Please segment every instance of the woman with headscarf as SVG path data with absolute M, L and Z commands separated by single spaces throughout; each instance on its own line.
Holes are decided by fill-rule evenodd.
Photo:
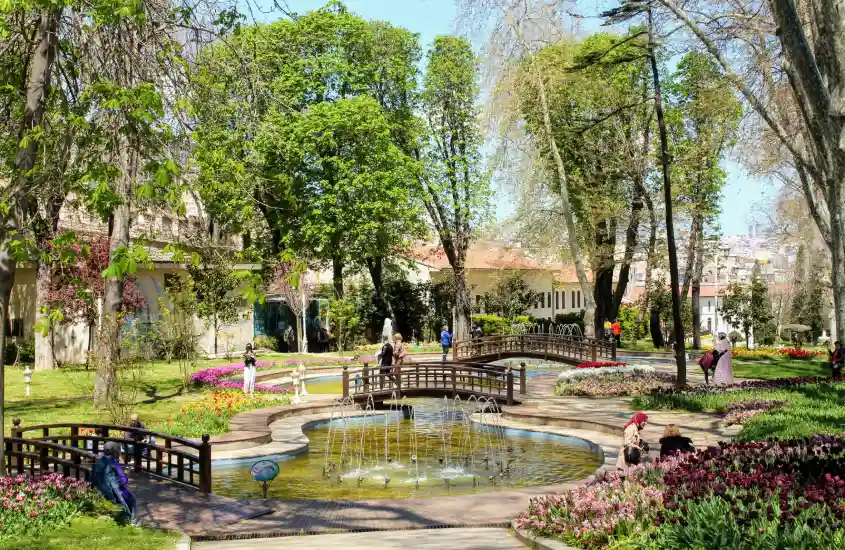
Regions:
M 110 441 L 105 444 L 102 454 L 92 468 L 91 473 L 91 484 L 99 490 L 108 501 L 124 507 L 132 523 L 136 524 L 136 501 L 134 496 L 128 488 L 128 478 L 119 461 L 121 446 L 117 441 Z
M 617 461 L 617 468 L 624 470 L 628 467 L 638 465 L 642 459 L 642 455 L 648 453 L 648 446 L 641 439 L 641 432 L 647 424 L 648 416 L 641 412 L 636 412 L 624 427 L 623 434 L 623 443 Z
M 715 384 L 733 384 L 734 382 L 732 371 L 731 345 L 725 333 L 721 332 L 719 335 L 719 340 L 713 348 L 720 354 L 716 366 L 713 379 Z

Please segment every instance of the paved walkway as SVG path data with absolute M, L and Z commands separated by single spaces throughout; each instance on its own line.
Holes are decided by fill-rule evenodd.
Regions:
M 250 550 L 263 548 L 309 550 L 322 550 L 328 548 L 342 548 L 346 550 L 369 550 L 376 548 L 383 550 L 436 550 L 452 549 L 475 550 L 513 550 L 526 548 L 504 528 L 455 528 L 451 529 L 411 530 L 399 531 L 302 536 L 207 542 L 195 542 L 191 548 L 198 550 Z

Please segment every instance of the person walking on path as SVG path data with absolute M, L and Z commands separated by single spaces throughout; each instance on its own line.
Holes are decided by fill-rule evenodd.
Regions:
M 255 384 L 257 372 L 256 365 L 256 357 L 251 343 L 246 343 L 245 352 L 243 357 L 244 363 L 244 373 L 243 390 L 245 395 L 253 396 L 254 394 Z
M 117 441 L 110 441 L 105 444 L 102 454 L 91 469 L 91 484 L 98 489 L 103 496 L 112 503 L 123 507 L 133 525 L 137 523 L 136 512 L 136 499 L 128 487 L 128 478 L 119 461 L 121 446 Z
M 645 413 L 636 412 L 624 427 L 623 434 L 623 443 L 620 449 L 616 464 L 618 469 L 625 470 L 629 467 L 637 465 L 641 462 L 643 455 L 648 453 L 648 445 L 641 438 L 641 432 L 645 427 L 649 418 Z
M 690 438 L 682 436 L 678 427 L 673 424 L 669 424 L 665 427 L 663 436 L 660 440 L 661 445 L 660 452 L 660 457 L 670 456 L 674 454 L 686 452 L 693 452 L 695 449 Z
M 621 347 L 621 341 L 622 329 L 621 324 L 617 318 L 612 324 L 611 328 L 616 344 L 617 349 Z
M 714 348 L 719 354 L 713 379 L 715 384 L 734 384 L 732 368 L 731 345 L 725 333 L 721 332 L 719 335 L 719 339 Z
M 452 333 L 449 332 L 447 325 L 443 325 L 442 330 L 440 337 L 443 351 L 442 358 L 442 362 L 446 362 L 448 354 L 452 346 Z
M 405 349 L 402 336 L 400 333 L 395 333 L 393 337 L 394 342 L 393 347 L 393 356 L 395 365 L 403 365 L 408 353 Z

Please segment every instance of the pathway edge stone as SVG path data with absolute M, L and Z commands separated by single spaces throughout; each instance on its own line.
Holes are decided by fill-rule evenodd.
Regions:
M 527 531 L 517 529 L 515 520 L 512 524 L 512 528 L 515 537 L 522 543 L 534 550 L 577 550 L 577 549 L 557 540 L 535 536 Z

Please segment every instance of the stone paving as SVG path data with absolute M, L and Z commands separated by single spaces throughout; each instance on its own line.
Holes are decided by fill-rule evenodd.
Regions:
M 383 550 L 433 550 L 438 549 L 489 550 L 494 548 L 501 550 L 513 550 L 525 548 L 506 528 L 454 528 L 450 529 L 412 530 L 321 535 L 206 542 L 195 542 L 191 547 L 197 550 L 251 550 L 257 548 L 263 548 L 309 550 L 321 550 L 327 548 L 342 548 L 346 550 L 369 550 L 376 548 Z
M 200 542 L 197 548 L 251 548 L 263 538 L 302 534 L 354 531 L 426 529 L 418 532 L 412 547 L 425 549 L 433 533 L 467 531 L 459 528 L 505 526 L 526 506 L 530 497 L 540 494 L 557 492 L 576 486 L 580 482 L 548 487 L 538 487 L 482 494 L 423 499 L 325 500 L 237 500 L 220 497 L 203 497 L 192 490 L 148 483 L 140 487 L 139 502 L 153 503 L 142 507 L 142 517 L 149 523 L 179 530 L 200 540 L 239 538 L 257 539 L 250 542 Z M 529 390 L 523 405 L 504 408 L 502 424 L 509 428 L 546 432 L 583 438 L 600 445 L 606 461 L 600 470 L 614 467 L 621 441 L 621 429 L 632 413 L 629 398 L 553 397 L 552 392 L 556 378 L 554 374 L 537 376 L 529 380 Z M 666 423 L 676 424 L 698 446 L 711 445 L 736 433 L 738 427 L 726 428 L 716 415 L 646 411 L 651 419 L 643 437 L 656 449 Z M 303 424 L 328 417 L 324 412 L 283 418 L 269 425 L 274 442 L 248 449 L 214 452 L 214 458 L 242 458 L 299 451 L 307 449 L 307 439 L 302 432 Z M 333 534 L 296 538 L 298 548 L 305 542 L 345 546 L 345 541 L 368 540 L 365 536 L 351 539 L 332 538 L 342 536 Z M 276 539 L 259 547 L 285 548 L 290 539 Z M 672 366 L 654 360 L 656 368 L 669 371 Z M 393 537 L 393 533 L 379 535 L 379 546 L 384 537 Z M 429 529 L 434 527 L 452 527 L 447 531 Z M 456 544 L 449 548 L 475 548 Z M 333 396 L 311 396 L 317 399 L 329 399 Z M 499 544 L 486 544 L 477 547 L 490 548 Z M 498 531 L 485 528 L 487 536 Z M 696 375 L 691 373 L 691 382 L 697 382 Z M 452 540 L 447 534 L 442 540 Z

